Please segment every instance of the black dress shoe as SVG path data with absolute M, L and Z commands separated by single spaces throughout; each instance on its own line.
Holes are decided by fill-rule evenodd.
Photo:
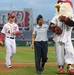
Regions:
M 37 74 L 41 74 L 41 71 L 37 71 Z
M 44 69 L 44 68 L 43 66 L 41 69 L 42 73 Z

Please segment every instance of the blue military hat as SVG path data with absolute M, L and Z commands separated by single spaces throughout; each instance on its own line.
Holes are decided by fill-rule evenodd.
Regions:
M 38 15 L 37 19 L 37 23 L 42 17 L 43 19 L 42 15 Z

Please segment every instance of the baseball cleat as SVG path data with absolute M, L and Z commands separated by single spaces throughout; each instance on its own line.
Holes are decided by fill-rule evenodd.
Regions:
M 6 64 L 7 68 L 12 68 L 12 66 L 11 65 L 7 65 Z

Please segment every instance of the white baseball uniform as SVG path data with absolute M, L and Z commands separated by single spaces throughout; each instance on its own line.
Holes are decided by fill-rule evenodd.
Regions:
M 12 56 L 16 53 L 16 46 L 15 39 L 15 35 L 11 34 L 14 32 L 19 31 L 18 25 L 14 23 L 10 24 L 9 22 L 5 24 L 1 32 L 2 33 L 6 34 L 5 35 L 5 41 L 6 55 L 6 65 L 11 65 L 11 60 Z
M 74 64 L 74 51 L 73 46 L 71 40 L 71 36 L 72 28 L 74 27 L 70 27 L 66 25 L 65 24 L 65 23 L 59 21 L 58 17 L 56 15 L 52 20 L 51 22 L 53 23 L 62 29 L 63 31 L 61 35 L 58 35 L 54 33 L 54 39 L 53 39 L 55 42 L 55 50 L 57 62 L 58 67 L 60 65 L 64 65 L 65 63 L 68 64 Z

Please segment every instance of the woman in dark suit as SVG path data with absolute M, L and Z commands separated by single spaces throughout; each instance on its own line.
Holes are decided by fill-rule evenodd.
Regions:
M 44 23 L 44 19 L 43 19 L 42 15 L 38 15 L 37 20 L 36 18 L 37 22 L 36 28 L 35 26 L 33 31 L 32 38 L 32 43 L 31 47 L 34 48 L 35 54 L 35 60 L 36 72 L 39 74 L 41 74 L 42 70 L 43 71 L 45 63 L 47 62 L 47 55 L 48 49 L 48 45 L 47 41 L 48 41 L 47 35 L 47 31 L 49 26 L 46 24 L 42 24 Z

